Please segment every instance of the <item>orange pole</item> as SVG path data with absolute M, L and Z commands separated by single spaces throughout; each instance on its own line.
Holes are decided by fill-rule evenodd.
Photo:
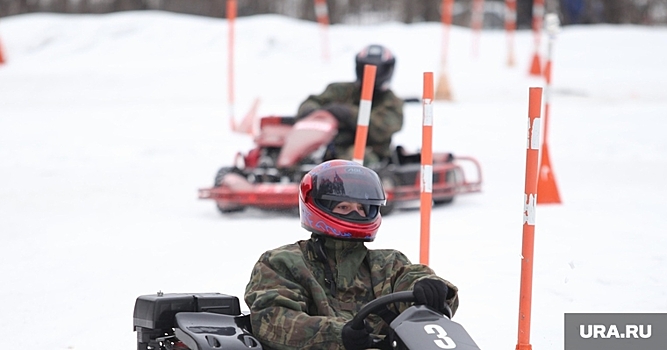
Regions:
M 477 57 L 479 49 L 479 38 L 481 30 L 483 24 L 484 10 L 484 0 L 473 0 L 471 18 L 471 26 L 473 30 L 473 42 L 472 51 L 473 57 Z
M 545 85 L 544 104 L 544 109 L 543 134 L 542 143 L 543 145 L 547 143 L 548 130 L 548 126 L 550 107 L 551 83 L 551 68 L 552 64 L 549 55 L 545 64 L 544 70 L 544 74 L 546 86 Z M 549 54 L 551 50 L 551 45 L 549 45 Z
M 0 40 L 0 65 L 5 63 L 6 61 L 4 56 L 2 43 Z
M 362 85 L 361 97 L 358 114 L 354 148 L 353 161 L 363 164 L 365 150 L 372 103 L 372 100 L 375 83 L 375 79 L 377 68 L 375 65 L 366 64 L 364 67 L 364 71 Z
M 236 130 L 237 128 L 235 120 L 234 95 L 234 24 L 237 13 L 237 0 L 227 0 L 227 7 L 228 31 L 228 101 L 230 124 L 232 130 Z
M 421 164 L 420 209 L 420 217 L 421 221 L 420 230 L 420 263 L 427 265 L 429 261 L 430 229 L 430 224 L 432 205 L 433 158 L 432 151 L 433 100 L 434 94 L 433 72 L 425 72 L 423 79 L 423 111 L 422 134 Z
M 548 14 L 546 17 L 546 28 L 549 36 L 547 56 L 547 61 L 545 65 L 544 74 L 546 82 L 545 93 L 543 131 L 543 139 L 541 153 L 541 159 L 539 168 L 538 189 L 538 199 L 537 204 L 557 204 L 561 203 L 560 196 L 553 169 L 550 160 L 548 142 L 547 143 L 550 112 L 552 65 L 552 58 L 553 44 L 556 35 L 559 30 L 559 20 L 557 14 Z
M 6 60 L 4 54 L 2 42 L 0 39 L 0 65 L 5 64 Z
M 453 99 L 447 75 L 447 60 L 449 41 L 449 33 L 452 21 L 453 5 L 454 0 L 442 0 L 441 21 L 443 30 L 441 55 L 440 72 L 434 98 L 440 100 L 447 100 L 451 101 Z
M 532 12 L 533 12 L 532 28 L 534 36 L 534 51 L 530 69 L 530 74 L 536 76 L 541 76 L 542 72 L 541 61 L 539 51 L 540 47 L 541 35 L 541 31 L 543 24 L 543 19 L 545 11 L 544 0 L 534 0 Z
M 552 66 L 553 46 L 556 36 L 560 29 L 560 25 L 558 15 L 552 13 L 546 16 L 546 22 L 548 38 L 547 61 L 544 70 L 544 76 L 546 84 L 545 93 L 545 104 L 544 127 L 543 145 L 547 143 L 549 110 L 551 99 Z
M 315 5 L 314 3 L 316 17 L 321 29 L 322 37 L 322 43 L 323 57 L 326 62 L 329 58 L 328 45 L 328 34 L 329 18 L 326 0 L 315 0 Z
M 446 64 L 446 60 L 448 52 L 449 40 L 449 33 L 452 21 L 453 5 L 454 0 L 443 0 L 442 3 L 441 21 L 443 29 L 442 43 L 441 62 L 441 70 Z
M 516 28 L 516 20 L 517 16 L 516 11 L 516 0 L 505 0 L 505 28 L 507 36 L 508 52 L 507 65 L 511 67 L 515 65 L 514 50 L 514 35 Z
M 537 195 L 538 163 L 540 143 L 542 95 L 542 88 L 532 87 L 529 91 L 528 132 L 526 157 L 525 186 L 523 220 L 523 233 L 519 311 L 518 334 L 518 342 L 515 350 L 531 350 L 530 338 L 533 267 L 535 222 L 535 214 Z

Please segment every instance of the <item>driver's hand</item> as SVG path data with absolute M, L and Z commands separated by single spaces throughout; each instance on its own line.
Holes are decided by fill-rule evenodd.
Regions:
M 371 336 L 372 328 L 364 321 L 364 328 L 359 330 L 352 328 L 351 321 L 345 324 L 342 329 L 342 338 L 343 344 L 346 350 L 356 350 L 367 349 L 373 347 L 374 345 L 373 337 Z
M 444 281 L 428 278 L 417 281 L 414 286 L 413 291 L 415 300 L 415 304 L 428 306 L 438 311 L 442 311 L 445 304 L 448 292 L 448 288 Z

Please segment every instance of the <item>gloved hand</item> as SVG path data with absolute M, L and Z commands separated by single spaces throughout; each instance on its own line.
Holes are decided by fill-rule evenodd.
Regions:
M 438 311 L 442 311 L 444 307 L 448 292 L 448 287 L 443 281 L 435 279 L 423 279 L 416 282 L 413 289 L 415 300 L 415 304 L 428 306 Z
M 341 335 L 344 346 L 346 350 L 360 350 L 369 348 L 374 345 L 373 339 L 371 335 L 373 328 L 364 321 L 364 329 L 358 330 L 351 327 L 351 320 L 343 326 Z
M 322 107 L 323 109 L 331 113 L 338 120 L 341 125 L 354 130 L 356 129 L 356 115 L 353 115 L 353 113 L 349 106 L 341 103 L 330 103 Z

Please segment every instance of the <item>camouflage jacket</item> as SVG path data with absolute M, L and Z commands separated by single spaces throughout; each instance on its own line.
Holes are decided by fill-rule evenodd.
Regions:
M 255 265 L 245 292 L 245 301 L 249 307 L 253 333 L 267 349 L 343 349 L 341 334 L 342 327 L 367 303 L 379 296 L 399 291 L 411 290 L 415 282 L 424 278 L 439 278 L 427 265 L 411 264 L 405 255 L 395 250 L 368 250 L 363 243 L 323 238 L 313 235 L 310 240 L 304 240 L 265 252 Z M 380 317 L 371 314 L 367 319 L 376 334 L 387 334 L 382 328 L 388 327 Z M 458 288 L 445 280 L 450 289 L 448 303 L 454 313 L 458 306 Z
M 361 96 L 361 85 L 355 82 L 330 83 L 320 95 L 311 95 L 300 105 L 297 116 L 305 116 L 308 112 L 325 107 L 332 103 L 339 103 L 345 105 L 351 111 L 352 119 L 339 121 L 339 130 L 334 142 L 338 158 L 344 158 L 352 153 L 350 148 L 354 145 L 357 120 Z M 393 134 L 401 130 L 403 125 L 403 100 L 399 98 L 390 90 L 381 91 L 377 90 L 373 94 L 367 140 L 367 146 L 377 155 L 381 157 L 389 157 L 391 153 L 391 141 Z

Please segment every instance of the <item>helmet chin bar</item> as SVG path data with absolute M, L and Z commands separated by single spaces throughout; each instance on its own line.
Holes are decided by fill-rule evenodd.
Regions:
M 381 217 L 379 214 L 371 218 L 359 216 L 362 220 L 354 220 L 339 214 L 333 214 L 329 211 L 322 210 L 322 208 L 314 203 L 311 199 L 302 204 L 300 214 L 302 226 L 307 230 L 316 234 L 336 239 L 369 242 L 373 241 L 378 230 L 381 224 Z

